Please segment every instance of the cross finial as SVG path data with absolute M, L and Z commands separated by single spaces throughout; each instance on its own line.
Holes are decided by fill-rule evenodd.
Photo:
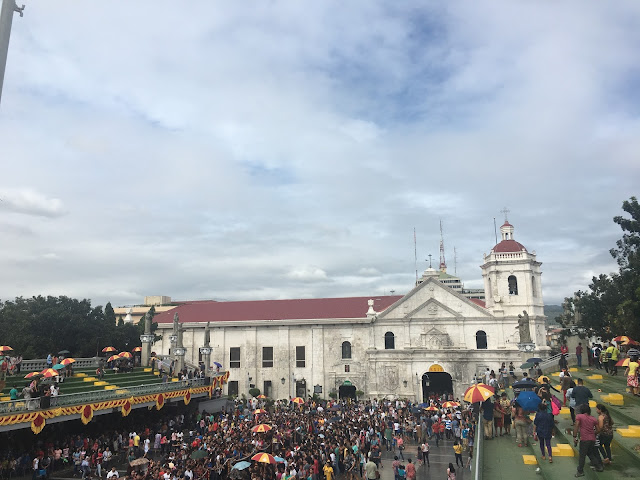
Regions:
M 510 211 L 505 205 L 501 211 L 501 213 L 503 213 L 505 217 L 505 222 L 508 222 L 508 213 L 510 213 Z
M 432 254 L 430 254 L 428 255 L 429 259 L 429 268 L 432 268 Z

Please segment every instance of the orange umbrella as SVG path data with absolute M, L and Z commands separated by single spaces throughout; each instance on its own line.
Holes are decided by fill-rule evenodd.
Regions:
M 66 366 L 67 365 L 69 365 L 75 362 L 76 360 L 72 358 L 65 358 L 59 363 Z
M 442 406 L 445 408 L 451 408 L 456 407 L 460 405 L 458 402 L 452 401 L 447 401 L 442 404 Z
M 139 347 L 135 347 L 132 351 L 133 352 L 140 352 L 142 351 L 142 347 L 138 346 Z
M 108 346 L 102 349 L 102 353 L 105 353 L 114 352 L 118 350 L 111 346 Z
M 305 400 L 300 397 L 296 397 L 291 400 L 294 403 L 299 404 L 303 404 Z
M 266 424 L 261 424 L 257 425 L 252 428 L 252 432 L 257 433 L 263 433 L 271 430 L 273 428 L 272 427 Z
M 424 410 L 431 411 L 437 411 L 439 410 L 438 407 L 434 406 L 428 406 L 430 407 L 425 407 Z
M 639 343 L 626 336 L 618 336 L 613 339 L 613 340 L 621 345 L 636 345 Z
M 481 383 L 473 385 L 466 390 L 464 396 L 464 400 L 470 403 L 482 402 L 493 396 L 495 392 L 494 388 L 488 385 Z
M 133 355 L 129 352 L 121 352 L 118 356 L 121 358 L 133 358 Z
M 264 395 L 262 394 L 260 396 L 259 394 L 256 398 L 260 399 L 264 399 L 268 398 Z
M 6 352 L 13 351 L 13 348 L 9 346 L 3 345 L 4 346 L 0 346 L 0 352 Z
M 117 360 L 119 360 L 121 357 L 118 355 L 111 355 L 113 356 L 109 357 L 107 361 L 110 362 Z
M 58 371 L 52 368 L 47 368 L 41 372 L 41 375 L 45 378 L 49 378 L 60 375 L 59 374 Z
M 272 455 L 263 452 L 264 453 L 259 453 L 250 458 L 252 459 L 251 460 L 263 463 L 277 464 L 275 459 Z
M 266 410 L 262 409 L 256 409 L 254 412 L 254 414 L 266 414 L 267 412 Z
M 626 359 L 619 360 L 616 364 L 616 366 L 620 366 L 625 367 L 629 366 L 630 358 L 624 358 Z
M 23 378 L 28 379 L 38 376 L 42 376 L 43 375 L 39 372 L 30 372 Z

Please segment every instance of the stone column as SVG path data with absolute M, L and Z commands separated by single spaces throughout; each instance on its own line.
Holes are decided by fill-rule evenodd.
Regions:
M 205 376 L 209 376 L 211 368 L 210 364 L 210 360 L 212 349 L 210 346 L 210 322 L 207 322 L 205 329 L 204 342 L 204 346 L 200 348 L 200 352 L 203 357 L 203 362 L 205 366 Z
M 178 327 L 176 346 L 174 350 L 175 356 L 175 361 L 174 376 L 176 372 L 181 372 L 184 367 L 184 358 L 186 353 L 186 349 L 183 345 L 183 337 L 184 329 Z
M 148 311 L 145 315 L 144 330 L 144 334 L 141 335 L 140 338 L 142 344 L 141 357 L 141 365 L 148 368 L 149 364 L 151 350 L 151 346 L 154 340 L 154 336 L 151 332 L 151 317 Z

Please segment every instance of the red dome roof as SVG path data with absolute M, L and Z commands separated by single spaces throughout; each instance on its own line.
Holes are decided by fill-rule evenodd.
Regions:
M 514 240 L 510 239 L 508 240 L 503 240 L 494 247 L 492 251 L 496 253 L 502 253 L 517 252 L 526 251 L 526 248 L 521 244 Z
M 507 221 L 505 219 L 505 223 L 500 227 L 513 227 L 513 225 L 512 225 Z

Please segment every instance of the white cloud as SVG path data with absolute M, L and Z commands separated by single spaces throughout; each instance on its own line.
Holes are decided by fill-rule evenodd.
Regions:
M 418 270 L 423 272 L 429 253 L 437 257 L 442 218 L 449 271 L 456 246 L 458 273 L 468 285 L 479 284 L 482 257 L 494 244 L 493 219 L 506 204 L 518 239 L 543 262 L 545 299 L 555 303 L 588 283 L 590 271 L 615 269 L 607 252 L 621 233 L 611 220 L 640 184 L 637 53 L 640 49 L 639 2 L 588 3 L 573 1 L 549 4 L 501 1 L 488 8 L 475 2 L 448 3 L 415 1 L 281 2 L 267 6 L 198 3 L 179 16 L 169 0 L 135 2 L 123 12 L 106 4 L 32 1 L 23 19 L 15 17 L 0 112 L 1 186 L 24 185 L 28 188 L 0 191 L 1 260 L 5 280 L 0 280 L 0 296 L 63 293 L 116 304 L 140 301 L 145 294 L 159 293 L 178 298 L 281 298 L 379 294 L 408 291 L 415 278 L 413 228 L 417 230 Z
M 56 217 L 65 214 L 62 201 L 57 198 L 50 198 L 39 192 L 28 188 L 14 189 L 4 188 L 0 188 L 0 208 L 12 212 L 29 215 L 49 217 Z

